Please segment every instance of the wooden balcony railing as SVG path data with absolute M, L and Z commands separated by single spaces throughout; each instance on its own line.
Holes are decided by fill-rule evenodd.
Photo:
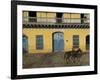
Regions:
M 62 24 L 66 24 L 69 23 L 67 24 L 72 23 L 81 23 L 81 24 L 85 23 L 89 23 L 89 19 L 85 18 L 52 18 L 38 17 L 39 18 L 35 17 L 23 17 L 23 24 L 28 24 L 32 23 L 30 24 L 35 23 L 45 23 L 43 24 L 48 23 L 50 23 L 55 24 L 53 23 L 60 24 L 58 23 Z
M 37 17 L 39 18 L 33 17 L 23 17 L 23 28 L 89 28 L 90 26 L 89 27 L 90 22 L 88 18 L 43 18 Z

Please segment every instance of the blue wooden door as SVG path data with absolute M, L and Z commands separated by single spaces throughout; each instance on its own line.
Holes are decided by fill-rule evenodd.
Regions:
M 23 39 L 23 51 L 24 53 L 28 52 L 28 38 L 24 36 Z
M 55 33 L 54 32 L 53 39 L 54 42 L 53 43 L 54 52 L 62 52 L 64 49 L 64 38 L 63 33 L 59 32 Z

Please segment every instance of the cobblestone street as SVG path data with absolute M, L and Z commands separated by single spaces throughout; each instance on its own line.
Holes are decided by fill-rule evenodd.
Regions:
M 41 68 L 46 67 L 57 67 L 72 66 L 84 66 L 82 65 L 86 66 L 84 65 L 89 65 L 89 54 L 87 53 L 83 53 L 82 57 L 80 59 L 80 63 L 79 61 L 75 61 L 75 59 L 73 63 L 70 59 L 67 63 L 66 60 L 64 58 L 64 53 L 53 53 L 47 54 L 49 53 L 45 54 L 24 54 L 23 57 L 23 68 L 39 68 L 43 67 Z

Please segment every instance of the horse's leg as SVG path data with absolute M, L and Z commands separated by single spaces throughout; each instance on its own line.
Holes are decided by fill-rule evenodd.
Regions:
M 69 64 L 70 60 L 70 56 L 71 55 L 67 54 L 66 61 L 67 64 Z
M 76 57 L 75 62 L 77 65 L 78 63 L 78 57 Z
M 64 55 L 64 60 L 66 63 L 66 52 Z
M 72 59 L 71 55 L 69 59 L 70 63 L 72 63 Z
M 66 61 L 68 65 L 70 61 L 70 56 L 68 55 L 67 54 Z
M 73 55 L 72 60 L 73 65 L 75 62 L 75 57 Z
M 77 56 L 76 58 L 75 56 L 73 60 L 74 64 L 77 64 L 78 60 Z
M 66 54 L 65 53 L 64 58 L 65 63 L 68 63 L 68 55 Z
M 81 63 L 81 54 L 79 54 L 78 59 L 78 65 L 82 64 Z
M 67 65 L 69 62 L 69 58 L 67 56 L 66 61 Z
M 74 62 L 74 58 L 71 56 L 70 60 L 73 65 Z
M 79 66 L 80 62 L 80 57 L 77 57 L 77 63 Z

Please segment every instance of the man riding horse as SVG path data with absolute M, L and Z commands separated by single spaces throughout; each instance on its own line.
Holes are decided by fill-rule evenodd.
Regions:
M 77 61 L 78 62 L 79 61 L 80 63 L 80 59 L 82 55 L 82 50 L 80 48 L 76 49 L 73 48 L 72 51 L 65 52 L 64 57 L 64 58 L 66 61 L 66 62 L 70 61 L 73 62 Z

